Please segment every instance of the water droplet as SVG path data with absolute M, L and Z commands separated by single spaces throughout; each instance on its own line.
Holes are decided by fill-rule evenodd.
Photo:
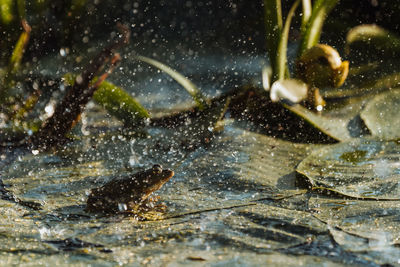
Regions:
M 119 211 L 126 211 L 127 209 L 127 205 L 124 203 L 118 203 L 118 207 Z

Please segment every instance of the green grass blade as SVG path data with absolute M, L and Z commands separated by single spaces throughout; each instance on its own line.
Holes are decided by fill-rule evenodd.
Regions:
M 302 19 L 301 28 L 301 32 L 305 32 L 304 31 L 309 20 L 311 16 L 312 12 L 312 8 L 311 1 L 309 0 L 302 0 Z
M 301 34 L 302 34 L 302 39 L 299 51 L 297 56 L 301 56 L 304 52 L 306 50 L 317 44 L 319 42 L 321 30 L 322 30 L 323 24 L 328 14 L 339 1 L 340 0 L 319 0 L 315 1 L 311 16 L 304 30 Z
M 30 27 L 26 22 L 22 22 L 26 24 L 24 26 L 24 30 L 21 34 L 14 48 L 10 59 L 9 66 L 9 70 L 12 74 L 16 73 L 20 65 L 27 44 L 29 40 L 31 28 Z
M 20 66 L 25 49 L 30 37 L 31 28 L 30 27 L 25 20 L 22 20 L 22 25 L 24 29 L 15 45 L 7 67 L 5 71 L 0 73 L 0 102 L 3 102 L 8 96 L 11 89 L 15 83 L 15 75 L 18 71 Z
M 292 6 L 287 16 L 280 40 L 279 41 L 278 49 L 276 57 L 276 68 L 277 78 L 278 80 L 286 78 L 289 78 L 289 73 L 287 70 L 287 46 L 289 33 L 291 22 L 292 19 L 297 8 L 299 4 L 300 0 L 297 0 Z
M 182 86 L 183 86 L 192 97 L 200 109 L 204 109 L 208 104 L 207 100 L 206 99 L 202 94 L 200 90 L 188 79 L 181 74 L 171 68 L 156 60 L 142 56 L 136 56 L 136 59 L 142 61 L 155 67 L 161 70 L 169 75 Z
M 272 74 L 272 82 L 278 79 L 276 64 L 277 60 L 276 61 L 277 50 L 278 52 L 279 41 L 281 38 L 281 33 L 283 25 L 282 19 L 281 0 L 264 0 L 265 23 L 266 33 L 267 52 L 273 73 Z

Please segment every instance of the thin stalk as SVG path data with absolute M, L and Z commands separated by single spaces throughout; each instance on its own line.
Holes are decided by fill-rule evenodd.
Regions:
M 277 80 L 288 78 L 289 74 L 286 70 L 287 70 L 287 46 L 289 33 L 291 22 L 292 19 L 297 8 L 299 4 L 300 0 L 296 0 L 289 11 L 288 15 L 286 19 L 285 23 L 280 40 L 279 41 L 278 49 L 276 57 L 276 66 Z
M 25 20 L 26 18 L 26 7 L 25 0 L 17 0 L 17 7 L 19 16 L 21 20 Z

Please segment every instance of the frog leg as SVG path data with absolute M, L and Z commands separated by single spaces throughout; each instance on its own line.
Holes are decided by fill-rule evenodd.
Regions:
M 140 208 L 142 211 L 146 211 L 153 210 L 161 212 L 166 210 L 166 205 L 162 203 L 158 203 L 159 199 L 160 201 L 160 196 L 152 196 L 154 197 L 150 197 L 145 201 L 144 201 L 140 204 Z

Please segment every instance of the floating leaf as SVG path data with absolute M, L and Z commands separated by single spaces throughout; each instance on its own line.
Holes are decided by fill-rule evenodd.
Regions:
M 366 25 L 360 25 L 353 28 L 349 31 L 346 37 L 346 50 L 349 51 L 351 46 L 357 43 L 362 43 L 375 46 L 376 50 L 384 50 L 391 51 L 400 52 L 400 37 L 395 34 L 376 25 L 372 24 L 368 24 Z
M 281 248 L 299 245 L 305 241 L 306 233 L 317 233 L 321 234 L 326 232 L 326 225 L 319 221 L 309 213 L 294 210 L 275 207 L 263 204 L 259 204 L 251 206 L 242 207 L 235 210 L 234 216 L 228 216 L 225 223 L 229 223 L 232 220 L 240 220 L 245 227 L 240 226 L 236 223 L 232 223 L 233 225 L 232 230 L 242 232 L 243 236 L 239 239 L 235 238 L 236 239 L 251 245 L 256 244 L 260 248 Z
M 180 84 L 185 88 L 192 97 L 199 107 L 201 109 L 205 108 L 205 106 L 209 104 L 208 103 L 207 99 L 203 96 L 200 90 L 188 79 L 178 72 L 158 61 L 147 57 L 141 56 L 136 56 L 136 59 L 147 63 L 163 71 L 169 75 Z
M 342 245 L 358 243 L 359 246 L 355 247 L 346 246 L 349 250 L 354 251 L 383 250 L 394 244 L 400 244 L 400 224 L 397 222 L 400 215 L 400 202 L 396 201 L 373 201 L 312 198 L 309 201 L 309 208 L 313 209 L 317 211 L 314 216 L 328 224 L 333 228 L 339 229 L 354 236 L 353 237 L 345 236 L 343 232 L 332 229 L 331 232 L 336 241 Z M 360 242 L 359 238 L 366 238 L 366 241 Z M 398 251 L 396 256 L 398 260 Z
M 356 198 L 394 200 L 400 200 L 400 144 L 397 142 L 383 142 L 367 139 L 357 139 L 351 141 L 324 147 L 313 152 L 301 162 L 297 168 L 297 172 L 305 176 L 298 179 L 307 179 L 313 188 L 332 191 L 347 196 Z
M 356 137 L 360 137 L 366 135 L 364 127 L 361 120 L 358 116 L 358 112 L 363 108 L 359 103 L 355 103 L 342 108 L 337 112 L 324 113 L 323 115 L 314 112 L 298 104 L 294 105 L 285 105 L 285 107 L 294 113 L 300 116 L 322 132 L 335 139 L 340 141 L 344 141 L 349 140 Z
M 399 115 L 400 109 L 400 90 L 391 90 L 391 91 L 377 95 L 369 102 L 367 104 L 363 110 L 360 115 L 363 120 L 373 135 L 386 140 L 400 138 L 400 119 Z

